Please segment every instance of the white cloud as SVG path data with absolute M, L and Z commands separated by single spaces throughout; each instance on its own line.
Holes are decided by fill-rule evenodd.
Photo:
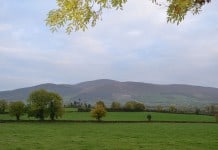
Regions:
M 4 32 L 12 29 L 12 25 L 8 24 L 0 24 L 0 32 Z
M 144 0 L 129 0 L 125 6 L 123 11 L 107 10 L 103 16 L 103 21 L 100 21 L 95 28 L 91 28 L 84 33 L 82 32 L 73 33 L 69 36 L 61 31 L 53 34 L 45 27 L 43 18 L 47 15 L 40 16 L 54 6 L 54 2 L 48 1 L 42 6 L 45 1 L 40 1 L 36 6 L 35 1 L 28 1 L 27 5 L 29 9 L 23 9 L 27 6 L 16 6 L 16 11 L 12 11 L 10 14 L 4 13 L 7 20 L 0 24 L 0 31 L 5 33 L 0 36 L 0 59 L 1 83 L 0 90 L 5 89 L 21 87 L 47 82 L 60 83 L 73 83 L 101 78 L 109 78 L 123 81 L 127 80 L 158 83 L 180 83 L 213 86 L 218 87 L 218 82 L 217 77 L 218 73 L 217 68 L 218 51 L 217 47 L 218 39 L 218 24 L 215 18 L 218 17 L 217 11 L 217 2 L 213 2 L 213 5 L 205 7 L 204 12 L 197 16 L 193 16 L 189 15 L 179 26 L 166 23 L 166 15 L 165 8 L 160 8 L 154 5 L 150 1 Z M 21 12 L 17 17 L 22 16 L 23 19 L 14 19 L 14 13 Z M 33 14 L 34 18 L 30 15 Z

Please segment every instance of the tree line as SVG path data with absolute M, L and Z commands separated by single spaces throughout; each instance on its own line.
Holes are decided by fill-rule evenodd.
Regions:
M 20 120 L 20 116 L 27 114 L 29 118 L 30 117 L 34 117 L 40 120 L 44 120 L 44 119 L 49 117 L 52 120 L 56 119 L 62 116 L 64 112 L 63 101 L 62 97 L 58 94 L 53 92 L 49 92 L 43 89 L 38 89 L 40 90 L 33 91 L 28 97 L 26 105 L 25 104 L 24 102 L 20 101 L 10 102 L 8 105 L 6 100 L 0 100 L 0 113 L 6 113 L 6 109 L 8 109 L 8 111 L 11 116 L 15 116 L 17 120 Z
M 20 116 L 27 114 L 28 117 L 34 117 L 40 120 L 44 120 L 50 117 L 50 120 L 54 120 L 59 118 L 63 116 L 64 112 L 63 98 L 58 94 L 54 92 L 50 92 L 43 89 L 38 90 L 34 91 L 29 95 L 25 105 L 25 103 L 21 101 L 10 102 L 9 105 L 6 100 L 0 100 L 0 114 L 4 114 L 7 110 L 11 116 L 15 116 L 17 120 L 20 120 Z M 94 106 L 89 105 L 91 104 L 84 103 L 80 100 L 78 101 L 74 101 L 70 106 L 78 109 L 78 111 L 86 111 L 91 112 L 91 116 L 95 118 L 99 121 L 106 115 L 107 111 L 114 112 L 121 112 L 119 111 L 128 112 L 134 112 L 147 111 L 159 112 L 182 113 L 188 113 L 188 109 L 181 110 L 175 105 L 171 105 L 166 108 L 158 104 L 155 108 L 150 109 L 149 107 L 146 108 L 144 104 L 140 102 L 134 101 L 128 101 L 123 105 L 117 101 L 113 101 L 109 107 L 105 105 L 104 101 L 100 100 L 96 102 Z M 215 115 L 217 119 L 218 115 L 218 105 L 212 104 L 205 107 L 204 111 L 196 107 L 192 113 L 199 114 Z M 150 116 L 148 116 L 149 121 Z
M 134 111 L 137 112 L 144 111 L 145 109 L 145 105 L 143 103 L 135 101 L 127 101 L 123 106 L 120 102 L 116 101 L 113 101 L 110 106 L 106 106 L 104 102 L 105 101 L 100 100 L 95 103 L 97 104 L 101 103 L 105 108 L 108 111 L 112 111 L 113 113 L 113 111 L 117 112 L 121 111 L 134 112 Z M 77 108 L 78 110 L 78 112 L 87 112 L 92 111 L 90 110 L 94 107 L 90 105 L 92 104 L 87 104 L 86 102 L 82 102 L 80 98 L 78 101 L 73 101 L 75 102 L 68 104 L 70 105 L 65 105 L 65 107 Z
M 49 92 L 43 89 L 38 89 L 40 90 L 33 91 L 29 96 L 26 102 L 26 106 L 24 102 L 20 101 L 11 102 L 8 104 L 6 100 L 0 100 L 0 113 L 6 113 L 6 109 L 7 110 L 11 116 L 15 116 L 17 120 L 20 120 L 20 116 L 27 114 L 29 118 L 30 117 L 34 117 L 40 120 L 44 120 L 49 117 L 51 121 L 57 119 L 63 115 L 64 111 L 63 99 L 62 98 L 59 94 L 53 92 Z M 94 107 L 93 107 L 89 104 L 84 103 L 80 102 L 76 102 L 71 106 L 78 107 L 78 111 L 89 111 L 91 112 L 91 116 L 95 118 L 100 121 L 103 116 L 105 116 L 107 111 L 144 111 L 145 107 L 143 103 L 141 103 L 134 101 L 129 101 L 123 106 L 118 102 L 112 102 L 110 109 L 106 107 L 103 101 L 97 101 Z

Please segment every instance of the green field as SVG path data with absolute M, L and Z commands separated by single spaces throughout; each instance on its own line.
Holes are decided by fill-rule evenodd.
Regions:
M 167 113 L 145 112 L 108 112 L 106 116 L 106 117 L 103 118 L 103 120 L 108 121 L 113 121 L 111 120 L 120 121 L 142 121 L 147 120 L 146 118 L 147 114 L 151 114 L 152 116 L 152 120 L 155 121 L 202 121 L 215 122 L 215 117 L 213 116 L 198 115 L 182 114 L 171 114 Z M 65 120 L 69 119 L 78 120 L 93 120 L 95 119 L 90 116 L 90 113 L 86 112 L 75 112 L 71 113 L 65 113 L 65 114 L 62 119 Z
M 197 123 L 127 123 L 88 123 L 56 122 L 29 122 L 27 123 L 22 122 L 0 123 L 0 150 L 41 150 L 64 149 L 69 150 L 73 149 L 84 150 L 156 150 L 172 149 L 183 150 L 185 149 L 190 150 L 216 150 L 218 146 L 218 124 Z M 175 114 L 147 112 L 108 112 L 106 117 L 102 120 L 111 121 L 142 121 L 146 120 L 146 115 L 151 113 L 153 121 L 180 121 L 215 122 L 215 118 L 212 116 L 197 115 L 179 114 Z M 71 109 L 67 109 L 62 119 L 60 120 L 95 120 L 91 117 L 89 112 L 76 112 Z M 15 117 L 12 117 L 7 114 L 0 114 L 0 120 L 15 120 Z M 32 120 L 35 118 L 29 118 L 23 115 L 22 120 Z
M 45 150 L 60 149 L 69 150 L 73 149 L 84 150 L 153 150 L 175 149 L 180 150 L 217 150 L 218 144 L 218 124 L 176 124 L 172 123 L 168 124 L 164 123 L 154 123 L 156 124 L 142 123 L 131 124 L 123 123 L 108 124 L 100 123 L 0 123 L 0 150 Z
M 147 114 L 151 114 L 152 116 L 152 120 L 155 121 L 200 121 L 211 122 L 215 122 L 215 117 L 213 116 L 200 115 L 180 114 L 159 113 L 152 112 L 108 112 L 106 116 L 106 117 L 103 118 L 103 120 L 108 121 L 142 121 L 147 120 L 146 118 Z M 73 109 L 66 109 L 64 116 L 59 120 L 63 120 L 95 120 L 95 119 L 91 117 L 90 112 L 75 112 L 71 110 Z M 15 117 L 12 117 L 7 114 L 0 114 L 0 120 L 15 120 Z M 35 120 L 35 118 L 28 118 L 27 116 L 23 116 L 22 115 L 21 120 Z

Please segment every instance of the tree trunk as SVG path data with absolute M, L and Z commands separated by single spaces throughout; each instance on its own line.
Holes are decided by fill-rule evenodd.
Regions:
M 39 117 L 42 122 L 44 119 L 44 111 L 45 110 L 41 109 L 39 111 Z
M 50 103 L 50 118 L 53 122 L 54 121 L 55 113 L 54 102 L 52 100 Z
M 50 118 L 53 122 L 54 120 L 55 114 L 54 116 L 53 112 L 51 115 L 50 113 Z
M 100 121 L 101 121 L 101 117 L 99 116 L 97 116 L 97 120 Z
M 20 120 L 20 116 L 18 115 L 16 115 L 16 118 L 18 122 Z

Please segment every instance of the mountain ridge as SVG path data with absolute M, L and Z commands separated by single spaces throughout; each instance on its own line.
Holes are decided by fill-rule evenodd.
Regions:
M 218 103 L 218 88 L 198 86 L 193 85 L 179 84 L 156 84 L 130 81 L 122 82 L 114 80 L 106 79 L 100 79 L 98 80 L 88 81 L 75 84 L 59 84 L 47 83 L 29 87 L 12 90 L 6 91 L 0 91 L 0 99 L 5 99 L 9 101 L 20 100 L 25 101 L 28 97 L 31 92 L 38 89 L 46 89 L 46 90 L 59 93 L 64 99 L 65 103 L 69 103 L 79 99 L 86 102 L 93 104 L 100 99 L 104 100 L 106 104 L 110 104 L 113 101 L 119 101 L 124 104 L 126 101 L 133 100 L 139 101 L 149 105 L 167 105 L 171 104 L 182 105 L 205 105 L 214 103 Z

